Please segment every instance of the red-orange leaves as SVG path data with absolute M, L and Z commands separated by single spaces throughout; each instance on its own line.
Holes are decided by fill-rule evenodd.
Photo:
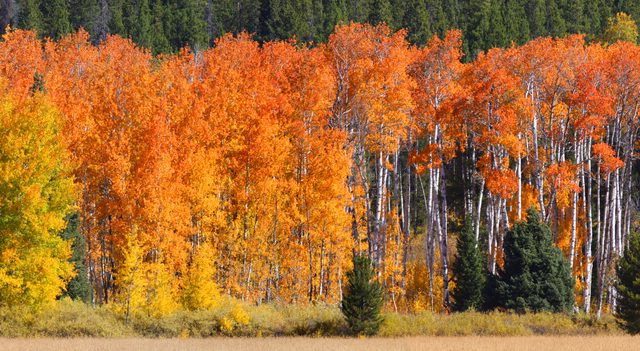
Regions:
M 624 166 L 624 162 L 617 157 L 615 151 L 611 147 L 611 146 L 605 143 L 597 143 L 592 146 L 594 156 L 601 162 L 599 163 L 601 172 L 605 174 L 609 174 Z

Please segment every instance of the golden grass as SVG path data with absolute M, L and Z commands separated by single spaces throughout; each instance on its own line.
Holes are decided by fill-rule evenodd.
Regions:
M 640 350 L 640 336 L 568 336 L 562 337 L 530 336 L 528 337 L 423 337 L 358 339 L 348 338 L 308 338 L 304 337 L 260 338 L 220 338 L 198 339 L 145 339 L 141 338 L 119 339 L 105 339 L 93 338 L 81 339 L 0 339 L 0 348 L 5 351 L 37 350 L 42 351 L 77 351 L 82 350 L 107 351 L 116 350 L 193 351 L 267 351 L 271 350 L 294 351 L 345 351 L 349 350 L 378 351 L 416 351 L 420 350 L 431 351 L 593 351 L 617 350 L 624 351 Z

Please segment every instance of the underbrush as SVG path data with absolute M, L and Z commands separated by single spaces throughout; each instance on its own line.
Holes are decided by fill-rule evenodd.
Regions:
M 141 316 L 132 317 L 128 322 L 105 306 L 95 307 L 67 299 L 56 302 L 54 307 L 41 311 L 33 311 L 23 307 L 0 308 L 0 337 L 129 337 L 133 336 L 154 337 L 268 336 L 347 336 L 347 326 L 338 307 L 321 304 L 304 306 L 271 304 L 256 306 L 247 305 L 232 299 L 227 299 L 214 309 L 206 311 L 182 311 L 160 318 Z M 577 314 L 573 315 L 544 313 L 532 314 L 515 314 L 502 312 L 480 313 L 475 311 L 445 316 L 424 312 L 416 314 L 386 313 L 378 336 L 392 337 L 411 336 L 453 336 L 472 335 L 495 336 L 558 335 L 590 335 L 621 334 L 612 316 L 597 319 L 591 315 Z

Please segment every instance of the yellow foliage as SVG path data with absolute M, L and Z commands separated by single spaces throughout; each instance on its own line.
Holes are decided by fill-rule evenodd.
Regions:
M 616 14 L 615 18 L 609 18 L 609 23 L 604 35 L 604 40 L 608 43 L 612 44 L 618 41 L 628 41 L 633 43 L 637 43 L 638 33 L 638 28 L 635 22 L 631 16 L 622 12 Z
M 115 280 L 116 292 L 112 306 L 115 311 L 124 315 L 127 321 L 133 315 L 137 314 L 145 304 L 146 300 L 144 285 L 143 256 L 142 249 L 138 242 L 135 230 L 127 235 L 127 240 L 123 256 L 123 260 L 116 275 Z
M 145 308 L 147 316 L 158 317 L 168 315 L 176 311 L 179 306 L 176 300 L 176 295 L 171 273 L 169 272 L 166 264 L 159 262 L 146 264 L 146 301 Z
M 66 169 L 63 147 L 59 135 L 59 115 L 40 93 L 18 101 L 2 90 L 0 94 L 0 177 L 0 288 L 0 305 L 26 305 L 36 308 L 53 303 L 74 273 L 72 267 L 67 261 L 70 255 L 70 245 L 57 234 L 65 227 L 64 217 L 70 212 L 73 201 L 74 187 Z
M 194 253 L 190 267 L 185 279 L 183 290 L 182 302 L 185 308 L 189 310 L 205 310 L 213 308 L 219 303 L 220 295 L 218 288 L 214 280 L 215 268 L 213 249 L 209 243 L 205 242 L 198 247 Z

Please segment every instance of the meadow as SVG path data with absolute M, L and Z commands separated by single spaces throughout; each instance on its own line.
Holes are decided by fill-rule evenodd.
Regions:
M 334 305 L 319 304 L 306 306 L 267 304 L 257 306 L 230 299 L 208 311 L 181 311 L 159 318 L 136 314 L 128 322 L 119 314 L 104 306 L 95 307 L 68 299 L 63 299 L 48 308 L 36 312 L 22 307 L 0 308 L 0 337 L 17 338 L 184 338 L 252 337 L 345 337 L 349 335 L 348 328 L 339 308 Z M 576 314 L 533 313 L 519 314 L 495 311 L 487 313 L 467 312 L 448 315 L 435 314 L 429 311 L 416 313 L 383 313 L 384 319 L 377 337 L 388 338 L 436 336 L 440 337 L 463 336 L 499 336 L 503 337 L 528 336 L 619 336 L 623 335 L 614 318 L 606 313 L 600 320 L 591 315 Z
M 319 338 L 297 337 L 269 338 L 220 338 L 198 339 L 149 339 L 139 338 L 105 339 L 96 338 L 86 339 L 0 339 L 0 343 L 5 351 L 31 350 L 52 351 L 63 350 L 67 351 L 92 350 L 98 351 L 109 350 L 147 350 L 166 351 L 189 350 L 195 351 L 214 350 L 236 351 L 275 350 L 315 351 L 326 350 L 343 351 L 350 350 L 383 351 L 398 350 L 411 351 L 425 350 L 436 351 L 510 351 L 514 350 L 527 351 L 589 351 L 612 350 L 637 350 L 640 346 L 640 337 L 624 336 L 550 336 L 506 337 L 419 337 L 358 339 L 350 338 Z

